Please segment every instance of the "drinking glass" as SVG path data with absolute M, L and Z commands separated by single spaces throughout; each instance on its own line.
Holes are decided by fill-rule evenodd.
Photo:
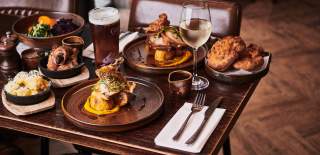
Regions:
M 118 9 L 110 7 L 100 7 L 102 8 L 98 8 L 92 9 L 89 13 L 89 23 L 93 42 L 95 58 L 95 62 L 96 68 L 99 68 L 105 65 L 112 64 L 115 60 L 115 59 L 119 57 L 119 44 L 120 22 L 120 15 Z
M 180 35 L 182 39 L 188 46 L 192 47 L 193 51 L 193 72 L 192 89 L 195 90 L 201 90 L 207 88 L 209 85 L 209 81 L 205 77 L 199 76 L 198 77 L 197 68 L 197 52 L 199 47 L 206 43 L 210 36 L 212 29 L 212 27 L 209 6 L 208 8 L 208 3 L 205 1 L 187 1 L 183 3 L 183 10 L 182 10 L 180 22 L 179 27 L 180 31 Z

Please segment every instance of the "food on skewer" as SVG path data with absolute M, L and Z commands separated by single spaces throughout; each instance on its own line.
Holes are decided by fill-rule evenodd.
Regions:
M 127 104 L 131 98 L 131 97 L 136 85 L 134 82 L 127 81 L 127 80 L 118 69 L 121 63 L 123 63 L 123 58 L 118 58 L 115 63 L 108 65 L 96 70 L 96 74 L 99 78 L 99 80 L 92 89 L 92 93 L 88 98 L 84 106 L 84 110 L 88 112 L 93 114 L 100 115 L 110 114 L 119 111 L 120 107 L 121 107 Z

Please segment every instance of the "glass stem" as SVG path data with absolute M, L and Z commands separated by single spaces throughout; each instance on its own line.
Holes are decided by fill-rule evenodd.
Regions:
M 197 65 L 197 51 L 198 49 L 197 48 L 193 48 L 193 59 L 194 63 L 193 68 L 193 80 L 195 80 L 195 76 L 196 78 L 198 76 Z

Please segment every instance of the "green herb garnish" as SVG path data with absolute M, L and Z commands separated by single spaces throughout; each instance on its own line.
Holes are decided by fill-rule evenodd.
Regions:
M 31 30 L 26 34 L 30 37 L 48 37 L 52 35 L 50 30 L 50 26 L 46 24 L 38 24 L 33 26 L 32 26 Z

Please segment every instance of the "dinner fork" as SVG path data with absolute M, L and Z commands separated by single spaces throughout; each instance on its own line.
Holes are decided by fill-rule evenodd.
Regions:
M 186 119 L 178 131 L 173 138 L 173 140 L 178 140 L 182 134 L 185 128 L 186 128 L 187 122 L 188 122 L 190 118 L 193 114 L 198 112 L 201 111 L 204 105 L 206 97 L 206 94 L 203 92 L 198 92 L 193 103 L 192 108 L 191 106 L 191 111 Z

